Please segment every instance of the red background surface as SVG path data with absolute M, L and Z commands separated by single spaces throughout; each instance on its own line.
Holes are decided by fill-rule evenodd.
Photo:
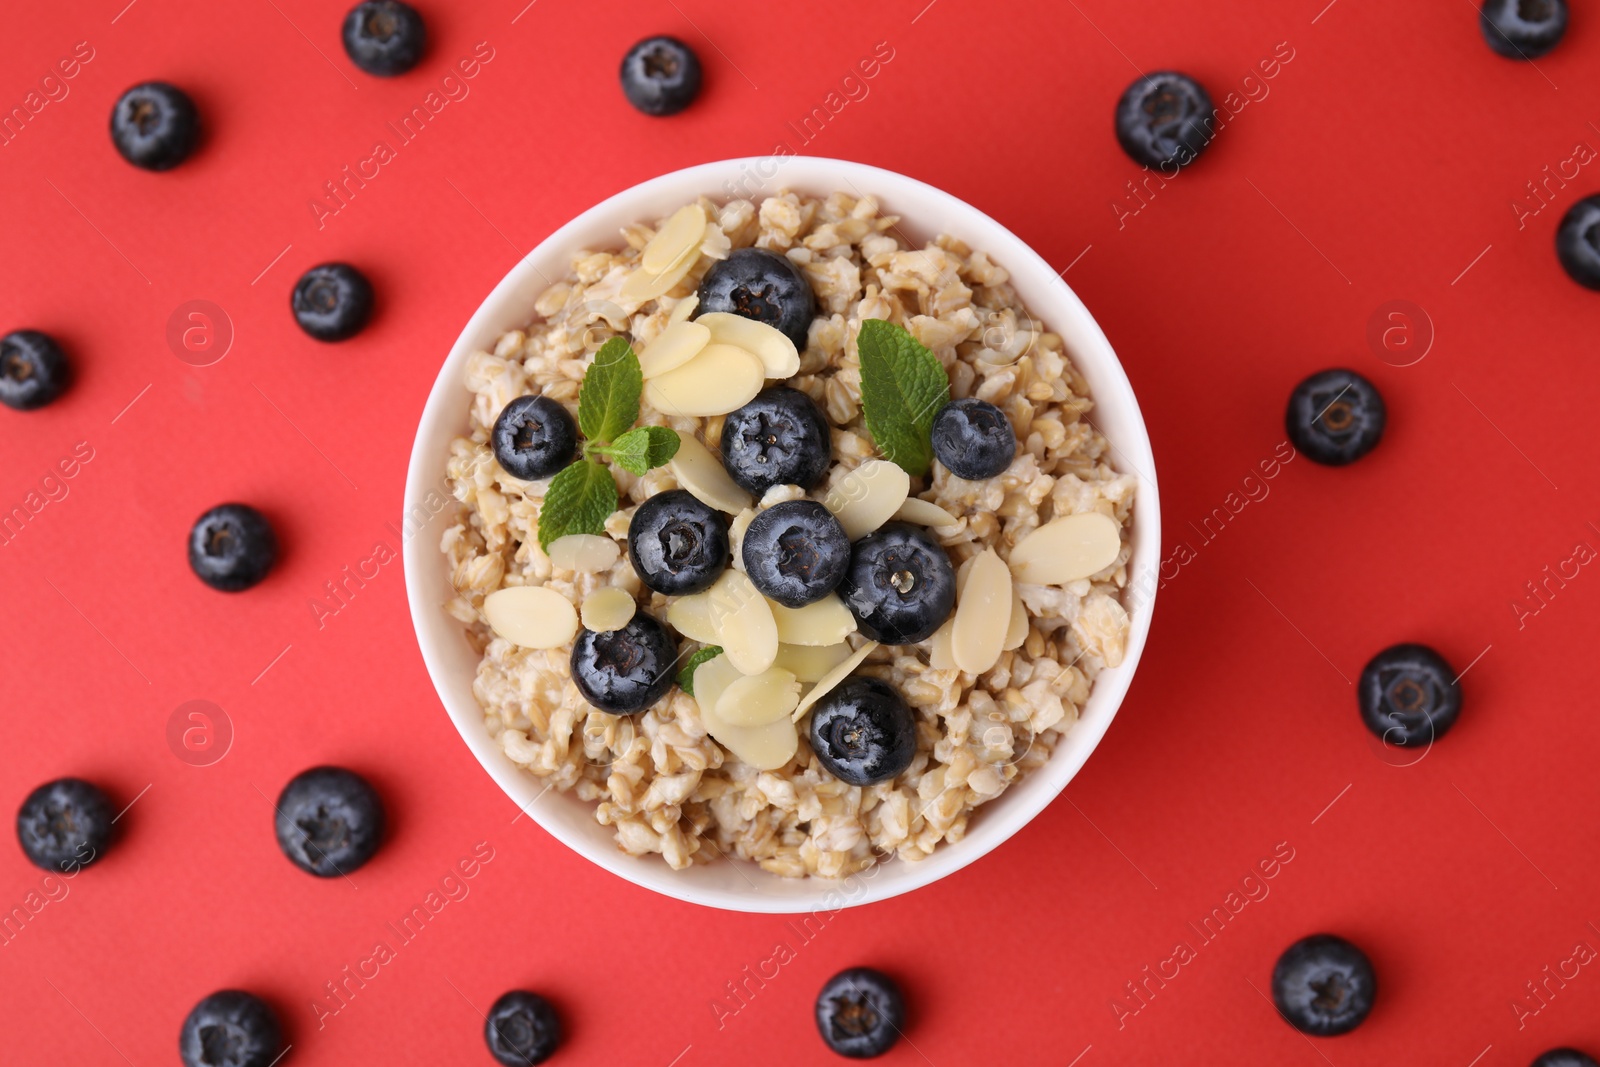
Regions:
M 18 505 L 80 441 L 94 456 L 0 553 L 4 808 L 59 774 L 91 776 L 130 808 L 120 844 L 0 946 L 0 1006 L 8 1063 L 166 1064 L 189 1005 L 222 985 L 257 989 L 280 1009 L 299 1063 L 485 1064 L 480 1013 L 505 988 L 536 987 L 557 1000 L 572 1035 L 557 1063 L 826 1062 L 808 1014 L 822 980 L 845 965 L 874 964 L 901 976 L 913 1007 L 909 1039 L 885 1063 L 1522 1064 L 1556 1043 L 1600 1046 L 1600 978 L 1588 967 L 1538 1002 L 1525 989 L 1596 932 L 1594 640 L 1600 580 L 1587 569 L 1520 615 L 1511 605 L 1581 542 L 1600 546 L 1592 421 L 1600 380 L 1586 323 L 1598 304 L 1560 273 L 1550 239 L 1564 208 L 1600 185 L 1587 168 L 1520 228 L 1510 201 L 1599 135 L 1600 25 L 1581 7 L 1561 48 L 1533 68 L 1489 53 L 1469 1 L 1377 6 L 1341 0 L 1219 0 L 1211 4 L 888 0 L 738 8 L 705 0 L 424 2 L 433 48 L 420 69 L 388 82 L 361 75 L 341 54 L 340 5 L 312 0 L 97 0 L 12 12 L 0 50 L 0 102 L 9 110 L 83 40 L 94 57 L 0 154 L 0 324 L 59 335 L 80 373 L 70 395 L 38 414 L 0 413 L 0 507 Z M 1164 585 L 1145 662 L 1115 725 L 1065 795 L 990 858 L 912 896 L 840 914 L 720 1027 L 712 1003 L 791 934 L 782 918 L 724 914 L 655 897 L 582 862 L 517 813 L 467 753 L 435 698 L 412 637 L 398 560 L 320 627 L 308 602 L 394 533 L 412 430 L 439 363 L 471 311 L 520 254 L 581 209 L 638 181 L 696 161 L 771 152 L 776 144 L 895 168 L 943 187 L 994 214 L 1062 268 L 1116 345 L 1149 418 L 1169 518 L 1164 552 L 1193 551 Z M 1110 206 L 1138 173 L 1113 140 L 1109 112 L 1135 69 L 1185 68 L 1223 96 L 1255 93 L 1202 162 L 1125 218 Z M 1385 391 L 1392 425 L 1376 454 L 1344 471 L 1291 462 L 1210 541 L 1197 528 L 1281 442 L 1285 395 L 1304 374 L 1333 363 L 1357 367 Z M 346 881 L 305 878 L 277 853 L 267 796 L 314 762 L 349 764 L 382 787 L 395 832 L 375 861 Z M 1467 673 L 1461 723 L 1417 764 L 1377 749 L 1357 719 L 1351 681 L 1376 650 L 1401 639 L 1433 643 Z M 1364 944 L 1382 976 L 1379 1007 L 1353 1036 L 1308 1043 L 1263 998 L 1274 957 L 1294 938 L 1326 928 Z M 278 524 L 287 554 L 268 583 L 241 597 L 214 594 L 187 573 L 182 544 L 194 516 L 227 498 L 254 501 Z M 197 98 L 209 135 L 198 157 L 168 175 L 136 172 L 112 152 L 105 125 L 119 91 L 149 77 L 177 81 Z M 639 117 L 622 102 L 614 71 L 628 44 L 656 31 L 693 41 L 709 69 L 703 99 L 671 121 Z M 335 257 L 359 264 L 382 294 L 373 328 L 340 347 L 312 343 L 291 322 L 286 294 L 303 268 Z M 431 125 L 321 228 L 307 204 L 483 40 L 494 57 Z M 311 1004 L 482 841 L 494 851 L 468 888 L 321 1026 Z M 169 315 L 193 298 L 221 305 L 237 336 L 223 361 L 199 369 L 177 359 L 164 338 Z M 167 719 L 194 698 L 221 705 L 236 735 L 220 763 L 190 767 L 168 749 Z M 809 146 L 790 129 L 883 41 L 895 56 Z M 1190 929 L 1278 847 L 1294 855 L 1210 944 Z M 1368 320 L 1396 298 L 1420 304 L 1438 337 L 1418 364 L 1423 318 L 1373 348 Z M 43 884 L 7 836 L 0 850 L 0 903 L 9 911 Z M 1141 1005 L 1124 990 L 1183 940 L 1197 957 Z M 1281 45 L 1294 56 L 1267 82 L 1241 82 Z

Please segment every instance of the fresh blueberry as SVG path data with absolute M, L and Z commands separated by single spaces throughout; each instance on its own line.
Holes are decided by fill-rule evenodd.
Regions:
M 427 43 L 424 22 L 416 9 L 398 0 L 367 0 L 353 7 L 345 18 L 342 30 L 343 45 L 349 58 L 364 72 L 382 77 L 396 76 L 411 70 L 421 59 Z
M 58 873 L 76 870 L 94 863 L 104 854 L 112 836 L 114 813 L 108 798 L 93 784 L 77 778 L 63 778 L 38 786 L 24 801 L 17 815 L 17 833 L 24 855 L 37 867 Z
M 543 396 L 521 396 L 512 400 L 503 408 L 492 429 L 491 439 L 496 458 L 502 468 L 513 477 L 525 480 L 548 478 L 572 462 L 578 451 L 577 428 L 571 414 L 560 403 Z
M 742 557 L 747 575 L 760 593 L 787 607 L 798 608 L 824 598 L 838 586 L 850 562 L 851 545 L 840 522 L 822 504 L 809 500 L 780 502 L 758 514 L 748 527 L 742 542 Z
M 1557 1048 L 1545 1052 L 1533 1061 L 1530 1067 L 1600 1067 L 1593 1058 L 1580 1051 L 1569 1048 Z
M 954 400 L 939 411 L 932 424 L 932 445 L 935 456 L 954 476 L 969 480 L 982 480 L 998 476 L 1009 467 L 1016 454 L 1017 442 L 1015 433 L 1005 413 L 994 404 L 974 398 Z
M 62 351 L 53 338 L 36 330 L 17 330 L 0 338 L 0 402 L 15 410 L 28 411 L 45 406 L 60 396 L 70 382 L 70 370 Z
M 869 676 L 852 676 L 823 696 L 811 709 L 809 740 L 821 765 L 833 776 L 850 785 L 865 786 L 894 779 L 909 766 L 916 752 L 916 723 L 911 709 L 890 684 Z
M 544 998 L 532 992 L 513 990 L 504 994 L 495 1001 L 486 1019 L 485 1039 L 492 1057 L 506 1067 L 529 1067 L 545 1062 L 558 1048 L 562 1035 L 559 1020 L 551 1004 Z
M 125 160 L 138 167 L 152 171 L 164 171 L 177 166 L 192 154 L 199 141 L 200 127 L 197 109 L 189 96 L 177 87 L 161 82 L 146 82 L 128 89 L 114 104 L 110 127 L 113 144 Z
M 1335 1036 L 1349 1032 L 1364 1021 L 1373 1008 L 1377 985 L 1375 973 L 1366 955 L 1355 945 L 1337 936 L 1318 934 L 1303 939 L 1290 946 L 1277 961 L 1272 976 L 1273 999 L 1280 1013 L 1289 1024 L 1303 1033 L 1315 1036 Z
M 1208 145 L 1214 135 L 1214 106 L 1206 90 L 1188 75 L 1172 71 L 1161 71 L 1142 76 L 1134 81 L 1119 99 L 1115 114 L 1116 135 L 1127 155 L 1143 166 L 1157 168 L 1170 175 L 1193 162 Z
M 629 103 L 645 115 L 666 116 L 681 112 L 693 102 L 700 90 L 702 82 L 702 68 L 696 53 L 681 41 L 669 36 L 655 36 L 638 42 L 624 56 L 620 71 L 622 89 Z
M 1600 290 L 1600 194 L 1577 201 L 1566 213 L 1556 233 L 1556 248 L 1558 257 L 1564 269 L 1573 280 L 1586 288 Z
M 1462 704 L 1457 672 L 1433 649 L 1418 644 L 1400 644 L 1381 651 L 1365 666 L 1357 683 L 1357 697 L 1362 718 L 1368 729 L 1386 743 L 1401 747 L 1426 746 L 1445 734 L 1457 720 Z
M 278 548 L 274 532 L 264 516 L 249 505 L 230 503 L 212 508 L 197 520 L 189 535 L 188 556 L 191 569 L 207 585 L 220 591 L 235 592 L 250 588 L 264 579 L 276 561 Z
M 904 999 L 898 986 L 889 976 L 871 968 L 855 967 L 838 973 L 827 982 L 819 994 L 815 1008 L 815 1017 L 820 1035 L 829 1049 L 845 1057 L 862 1059 L 880 1056 L 889 1050 L 901 1036 L 905 1023 Z
M 324 879 L 347 874 L 366 864 L 378 849 L 385 827 L 385 810 L 376 792 L 364 778 L 341 767 L 321 766 L 300 773 L 285 786 L 276 803 L 275 832 L 280 849 L 295 866 Z
M 859 630 L 870 638 L 888 644 L 917 643 L 932 635 L 951 614 L 955 598 L 955 575 L 946 551 L 924 528 L 904 522 L 892 522 L 853 544 L 850 564 L 838 591 L 856 618 Z
M 1345 369 L 1331 369 L 1314 374 L 1303 381 L 1292 391 L 1285 419 L 1286 433 L 1296 449 L 1318 464 L 1340 466 L 1355 462 L 1378 445 L 1386 427 L 1386 408 L 1382 396 L 1370 381 L 1353 371 Z
M 628 547 L 630 560 L 641 581 L 651 589 L 670 596 L 700 592 L 710 587 L 725 569 L 731 554 L 726 522 L 721 514 L 682 489 L 653 495 L 636 509 L 629 528 Z
M 1567 29 L 1569 12 L 1567 0 L 1483 0 L 1480 10 L 1480 28 L 1487 44 L 1497 54 L 1514 59 L 1532 59 L 1545 55 L 1559 44 Z
M 622 629 L 607 632 L 581 631 L 575 643 L 571 657 L 571 675 L 583 698 L 593 707 L 612 714 L 627 715 L 644 711 L 664 697 L 674 682 L 677 653 L 673 640 L 666 627 L 641 609 Z
M 808 490 L 816 486 L 827 471 L 831 456 L 831 439 L 827 419 L 809 395 L 787 386 L 776 386 L 764 390 L 747 404 L 725 417 L 720 443 L 723 462 L 733 480 L 758 499 L 774 485 L 791 484 Z
M 805 351 L 810 325 L 816 314 L 815 297 L 811 286 L 798 266 L 782 254 L 761 248 L 752 247 L 735 250 L 708 270 L 699 287 L 696 316 L 712 312 L 731 313 L 766 323 L 787 335 L 800 351 Z
M 270 1006 L 253 994 L 237 990 L 222 990 L 211 994 L 198 1002 L 185 1019 L 179 1034 L 179 1053 L 184 1067 L 270 1067 L 282 1053 L 282 1035 L 278 1020 Z
M 320 341 L 335 342 L 345 340 L 360 332 L 371 318 L 374 302 L 374 291 L 368 279 L 354 267 L 343 263 L 326 263 L 311 268 L 300 277 L 291 293 L 291 307 L 296 321 L 307 334 Z

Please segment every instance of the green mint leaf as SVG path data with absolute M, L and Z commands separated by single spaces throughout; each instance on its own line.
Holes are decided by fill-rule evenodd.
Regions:
M 904 328 L 883 320 L 863 321 L 858 337 L 863 417 L 876 445 L 884 456 L 914 476 L 926 475 L 932 462 L 931 428 L 934 417 L 949 401 L 949 378 L 940 361 Z
M 690 696 L 694 696 L 693 677 L 696 670 L 701 664 L 723 653 L 723 648 L 714 645 L 701 648 L 692 654 L 677 676 L 677 685 Z
M 678 449 L 680 442 L 678 434 L 670 428 L 659 426 L 645 426 L 630 430 L 618 437 L 610 448 L 602 450 L 616 464 L 636 476 L 641 476 L 671 459 Z
M 554 539 L 571 534 L 603 534 L 607 517 L 617 509 L 618 495 L 615 482 L 610 472 L 596 461 L 584 460 L 569 465 L 553 477 L 546 492 L 539 515 L 538 536 L 541 548 L 547 552 Z
M 613 443 L 638 419 L 643 380 L 639 362 L 626 338 L 612 337 L 598 351 L 586 373 L 580 390 L 578 419 L 580 430 L 591 443 Z

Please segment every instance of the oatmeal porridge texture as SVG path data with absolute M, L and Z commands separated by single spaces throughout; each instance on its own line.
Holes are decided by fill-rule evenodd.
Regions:
M 442 539 L 458 594 L 446 606 L 482 652 L 474 687 L 489 730 L 512 761 L 553 786 L 595 803 L 595 815 L 630 855 L 660 854 L 674 869 L 739 855 L 778 875 L 843 877 L 893 855 L 913 862 L 962 837 L 973 811 L 1042 763 L 1075 719 L 1099 670 L 1121 663 L 1130 626 L 1124 603 L 1128 525 L 1136 480 L 1111 468 L 1106 440 L 1083 417 L 1092 402 L 1060 339 L 1027 316 L 1002 267 L 950 237 L 913 249 L 874 199 L 836 193 L 823 200 L 786 192 L 760 201 L 698 202 L 710 221 L 691 268 L 667 293 L 643 300 L 627 285 L 656 229 L 643 223 L 626 227 L 621 251 L 578 252 L 569 275 L 537 298 L 537 320 L 469 358 L 470 434 L 453 441 L 447 469 L 460 514 Z M 625 551 L 631 514 L 638 503 L 679 486 L 669 465 L 636 477 L 614 468 L 622 500 L 604 527 L 619 549 L 562 570 L 540 547 L 536 530 L 547 481 L 520 482 L 499 467 L 489 434 L 500 409 L 518 395 L 543 394 L 576 411 L 579 388 L 594 351 L 611 336 L 627 335 L 638 350 L 660 335 L 717 260 L 751 245 L 782 253 L 801 268 L 815 291 L 817 310 L 793 385 L 816 400 L 832 426 L 833 465 L 814 498 L 877 452 L 863 422 L 857 335 L 863 320 L 884 319 L 905 327 L 946 366 L 952 398 L 976 397 L 1001 406 L 1017 434 L 1017 456 L 1003 475 L 965 482 L 938 465 L 910 491 L 956 517 L 955 524 L 930 527 L 962 577 L 986 547 L 1005 559 L 1025 536 L 1056 517 L 1096 511 L 1117 521 L 1122 543 L 1115 562 L 1088 578 L 1057 585 L 1014 584 L 1028 623 L 992 668 L 976 676 L 956 669 L 939 635 L 915 645 L 876 647 L 857 671 L 888 681 L 916 716 L 916 756 L 899 777 L 864 788 L 843 783 L 822 768 L 802 732 L 797 755 L 778 770 L 761 771 L 735 757 L 709 735 L 695 699 L 677 687 L 642 715 L 613 715 L 590 708 L 571 681 L 571 647 L 527 649 L 494 634 L 483 613 L 484 597 L 502 588 L 541 584 L 579 604 L 598 588 L 615 587 L 639 599 L 639 610 L 664 620 L 669 599 L 642 586 Z M 640 421 L 696 435 L 715 451 L 723 418 L 669 417 L 645 404 Z M 778 486 L 758 506 L 805 495 L 795 486 Z M 734 568 L 746 520 L 730 522 Z

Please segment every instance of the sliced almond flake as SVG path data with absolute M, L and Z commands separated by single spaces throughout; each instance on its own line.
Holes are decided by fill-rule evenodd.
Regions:
M 580 617 L 584 627 L 594 632 L 607 632 L 621 629 L 631 621 L 637 609 L 637 601 L 626 590 L 612 586 L 599 588 L 585 598 L 581 606 Z
M 992 668 L 998 660 L 1006 637 L 1015 600 L 1012 588 L 1011 572 L 991 547 L 975 557 L 965 587 L 959 595 L 951 635 L 952 656 L 960 670 L 979 675 Z
M 914 497 L 908 497 L 894 515 L 893 519 L 931 527 L 956 525 L 959 519 L 937 504 Z
M 716 644 L 717 632 L 711 621 L 711 606 L 708 594 L 701 593 L 675 598 L 669 603 L 666 615 L 667 623 L 682 636 L 706 644 Z
M 708 345 L 686 363 L 646 381 L 644 388 L 644 400 L 658 411 L 670 416 L 691 416 L 704 417 L 728 414 L 749 402 L 760 390 L 765 380 L 762 364 L 754 355 L 736 346 L 712 343 Z
M 610 537 L 586 534 L 573 534 L 558 538 L 551 543 L 548 555 L 555 568 L 582 573 L 599 573 L 610 569 L 619 559 L 621 550 L 617 542 Z
M 909 475 L 897 465 L 887 460 L 869 459 L 845 475 L 828 490 L 823 503 L 840 521 L 849 540 L 853 542 L 876 530 L 891 518 L 908 499 L 910 484 Z
M 643 378 L 650 379 L 677 368 L 688 362 L 701 352 L 711 342 L 711 331 L 696 322 L 672 322 L 638 356 Z
M 779 644 L 776 625 L 768 601 L 761 595 L 743 572 L 730 568 L 722 574 L 708 592 L 710 603 L 710 618 L 717 635 L 716 644 L 720 645 L 731 662 L 744 674 L 757 675 L 773 666 Z
M 769 604 L 776 623 L 779 641 L 790 645 L 813 646 L 828 646 L 841 642 L 856 630 L 856 621 L 849 609 L 837 595 L 831 593 L 822 599 L 799 608 L 790 608 L 769 600 Z
M 1035 530 L 1022 539 L 1010 552 L 1010 568 L 1018 581 L 1031 584 L 1060 585 L 1089 577 L 1114 563 L 1121 550 L 1120 527 L 1114 519 L 1098 512 L 1084 512 L 1055 520 Z
M 800 356 L 795 344 L 787 335 L 764 322 L 725 312 L 710 312 L 694 320 L 710 330 L 712 343 L 730 344 L 750 352 L 762 362 L 767 379 L 786 379 L 799 372 Z
M 683 254 L 681 261 L 669 267 L 663 274 L 655 275 L 639 267 L 624 281 L 619 296 L 624 300 L 632 299 L 637 305 L 665 294 L 675 287 L 688 273 L 699 259 L 699 247 L 693 247 Z
M 781 720 L 788 720 L 799 700 L 801 685 L 792 672 L 774 667 L 758 675 L 740 677 L 727 686 L 715 705 L 715 715 L 728 724 L 741 727 L 755 727 Z
M 703 723 L 709 731 L 722 722 L 715 714 L 716 705 L 726 688 L 734 681 L 744 676 L 732 664 L 726 655 L 718 655 L 700 664 L 695 670 L 693 680 L 694 698 L 700 711 Z
M 853 654 L 851 647 L 846 641 L 834 645 L 820 646 L 811 646 L 780 644 L 774 667 L 790 671 L 801 683 L 815 683 L 825 676 L 835 667 Z
M 1027 612 L 1019 591 L 1013 585 L 1013 601 L 1010 620 L 1001 651 L 1011 651 L 1020 647 L 1025 643 L 1029 628 Z
M 878 646 L 877 641 L 868 641 L 848 658 L 836 666 L 814 685 L 799 702 L 793 716 L 794 721 L 799 721 L 810 707 L 849 676 Z
M 669 318 L 669 324 L 690 320 L 698 306 L 699 301 L 697 293 L 692 293 L 675 304 Z
M 757 727 L 739 727 L 725 721 L 716 712 L 717 705 L 729 687 L 743 676 L 725 655 L 718 655 L 696 668 L 694 679 L 695 697 L 702 723 L 710 735 L 739 759 L 761 770 L 775 770 L 791 760 L 798 748 L 798 735 L 793 722 L 785 719 Z
M 578 630 L 578 613 L 568 598 L 552 589 L 541 586 L 520 586 L 501 589 L 491 593 L 484 599 L 483 610 L 486 620 L 497 635 L 522 647 L 538 649 L 557 648 L 572 641 Z
M 930 647 L 929 666 L 935 670 L 953 670 L 957 668 L 952 649 L 952 634 L 954 623 L 953 618 L 944 623 L 930 638 Z
M 753 505 L 753 500 L 750 494 L 734 482 L 719 459 L 693 435 L 679 431 L 680 447 L 668 464 L 680 486 L 706 505 L 734 516 Z
M 703 209 L 697 204 L 690 204 L 678 209 L 662 226 L 642 251 L 639 265 L 652 275 L 664 274 L 680 261 L 686 253 L 699 247 L 707 227 L 707 218 Z

